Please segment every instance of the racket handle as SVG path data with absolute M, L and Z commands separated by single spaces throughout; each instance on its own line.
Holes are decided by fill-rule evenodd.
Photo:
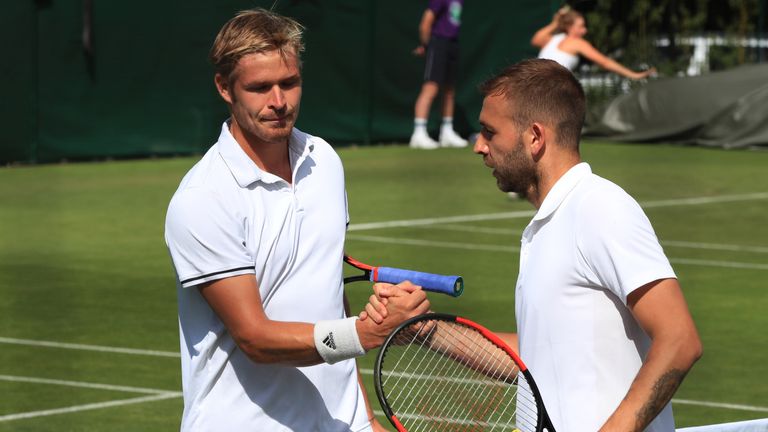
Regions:
M 420 286 L 427 291 L 442 293 L 456 297 L 460 296 L 463 291 L 463 278 L 460 276 L 451 276 L 434 274 L 402 269 L 385 267 L 376 267 L 371 272 L 371 281 L 397 284 L 406 280 Z

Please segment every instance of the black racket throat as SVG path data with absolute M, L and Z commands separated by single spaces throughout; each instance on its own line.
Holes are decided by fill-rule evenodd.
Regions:
M 344 277 L 343 282 L 345 284 L 362 281 L 370 282 L 370 272 L 366 272 L 365 274 L 352 276 Z
M 374 379 L 377 396 L 387 418 L 399 432 L 412 431 L 485 430 L 531 432 L 555 432 L 533 377 L 519 358 L 502 340 L 485 328 L 467 319 L 448 314 L 431 313 L 412 318 L 404 322 L 389 334 L 379 351 L 374 368 Z

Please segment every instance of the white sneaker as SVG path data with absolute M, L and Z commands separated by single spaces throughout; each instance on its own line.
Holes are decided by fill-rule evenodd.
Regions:
M 439 142 L 442 147 L 466 147 L 468 144 L 467 140 L 465 140 L 458 135 L 455 131 L 451 130 L 445 130 L 440 133 Z
M 409 147 L 417 149 L 437 149 L 440 145 L 427 134 L 422 132 L 414 132 L 410 139 Z

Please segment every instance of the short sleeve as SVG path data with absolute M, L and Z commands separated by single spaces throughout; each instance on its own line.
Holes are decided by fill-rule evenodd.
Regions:
M 434 15 L 439 15 L 445 7 L 446 6 L 444 1 L 440 0 L 429 0 L 429 3 L 428 8 L 433 11 Z
M 656 280 L 676 277 L 672 268 L 658 240 L 649 220 L 637 202 L 619 187 L 614 190 L 596 192 L 582 201 L 580 211 L 581 226 L 577 227 L 576 240 L 580 257 L 586 264 L 586 278 L 593 284 L 607 288 L 615 294 L 626 304 L 628 295 L 635 290 Z
M 179 190 L 170 202 L 166 218 L 165 238 L 177 275 L 182 286 L 186 288 L 206 282 L 243 274 L 255 273 L 253 261 L 245 246 L 245 221 L 225 205 L 220 197 L 209 191 L 199 188 Z

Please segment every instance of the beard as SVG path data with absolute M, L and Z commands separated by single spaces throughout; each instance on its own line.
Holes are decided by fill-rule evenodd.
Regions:
M 526 198 L 531 187 L 536 184 L 536 173 L 534 163 L 527 158 L 525 152 L 522 137 L 519 137 L 515 147 L 511 152 L 504 154 L 499 162 L 495 165 L 493 173 L 497 181 L 497 185 L 502 192 L 514 192 L 524 198 Z

